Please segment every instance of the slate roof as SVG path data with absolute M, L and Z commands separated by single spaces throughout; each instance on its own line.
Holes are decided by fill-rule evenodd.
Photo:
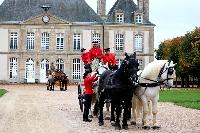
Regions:
M 138 6 L 135 4 L 133 0 L 117 0 L 113 6 L 110 10 L 107 15 L 107 20 L 105 21 L 111 23 L 115 22 L 115 12 L 118 11 L 122 11 L 124 14 L 124 22 L 127 23 L 134 23 L 134 11 L 135 13 L 138 9 Z M 145 18 L 144 19 L 144 24 L 153 24 L 150 21 Z
M 4 0 L 4 1 L 0 6 L 0 22 L 18 22 L 26 20 L 32 17 L 34 17 L 40 15 L 43 11 L 44 10 L 40 7 L 43 5 L 48 5 L 51 7 L 48 12 L 55 16 L 67 21 L 72 22 L 102 22 L 102 20 L 94 11 L 85 1 L 86 0 Z

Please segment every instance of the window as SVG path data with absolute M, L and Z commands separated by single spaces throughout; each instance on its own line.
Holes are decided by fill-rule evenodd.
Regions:
M 124 21 L 124 15 L 122 14 L 117 14 L 116 17 L 116 22 L 123 23 Z
M 122 51 L 123 53 L 124 47 L 124 35 L 122 34 L 116 34 L 116 51 Z
M 73 66 L 72 79 L 76 80 L 80 80 L 81 68 L 81 66 L 80 59 L 73 59 Z
M 18 74 L 17 75 L 18 70 L 17 66 L 18 68 L 17 59 L 18 58 L 10 58 L 9 61 L 9 78 L 12 79 L 16 79 Z
M 62 59 L 58 59 L 56 62 L 56 69 L 58 69 L 62 71 L 63 73 L 64 71 L 64 61 Z
M 79 33 L 75 33 L 73 36 L 73 46 L 74 50 L 80 50 L 81 39 L 81 35 Z
M 17 49 L 18 45 L 18 33 L 16 32 L 11 32 L 10 35 L 10 49 Z
M 34 48 L 34 44 L 35 36 L 33 32 L 29 32 L 31 33 L 27 33 L 27 45 L 26 46 L 27 50 L 33 50 Z
M 100 34 L 99 33 L 95 33 L 93 34 L 92 35 L 92 41 L 96 41 L 100 44 L 101 43 L 100 38 Z
M 136 34 L 135 37 L 135 49 L 136 51 L 140 51 L 141 52 L 142 51 L 143 37 L 141 34 Z
M 116 61 L 119 68 L 123 60 L 122 59 L 117 59 Z
M 56 42 L 56 49 L 59 50 L 63 50 L 64 48 L 64 34 L 62 33 L 57 33 L 56 36 L 57 37 Z
M 135 22 L 138 23 L 142 23 L 142 15 L 136 15 L 136 19 Z
M 143 60 L 139 59 L 138 61 L 139 65 L 139 69 L 142 70 L 143 70 Z
M 43 32 L 42 35 L 41 46 L 42 50 L 48 50 L 49 48 L 49 33 L 45 32 Z

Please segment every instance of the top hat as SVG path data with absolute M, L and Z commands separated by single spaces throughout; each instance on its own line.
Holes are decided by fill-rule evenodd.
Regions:
M 86 50 L 85 48 L 82 48 L 81 51 L 82 52 Z
M 95 45 L 96 43 L 98 45 L 99 44 L 98 41 L 93 41 L 91 42 Z
M 109 49 L 111 48 L 107 48 L 103 50 L 106 52 L 111 50 Z

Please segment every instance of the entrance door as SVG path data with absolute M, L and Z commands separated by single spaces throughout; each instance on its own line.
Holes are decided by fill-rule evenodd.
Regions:
M 27 79 L 27 83 L 34 83 L 35 81 L 35 67 L 33 59 L 28 59 L 26 62 L 26 71 L 25 69 L 26 74 L 25 78 Z
M 40 83 L 47 83 L 48 80 L 47 75 L 47 71 L 49 68 L 49 61 L 45 59 L 44 58 L 41 62 L 40 67 Z

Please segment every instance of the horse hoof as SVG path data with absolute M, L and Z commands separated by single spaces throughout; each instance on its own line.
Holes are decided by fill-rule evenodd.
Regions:
M 110 120 L 110 117 L 105 117 L 105 120 Z
M 120 124 L 115 123 L 115 129 L 117 130 L 121 130 L 121 128 Z
M 87 116 L 90 118 L 93 118 L 93 116 L 91 115 Z
M 104 124 L 104 122 L 99 122 L 99 126 L 103 126 Z
M 114 126 L 115 126 L 115 121 L 111 121 L 111 125 Z
M 132 124 L 130 125 L 136 125 L 136 122 L 134 121 L 129 122 Z
M 122 124 L 122 129 L 128 130 L 128 125 L 124 126 Z
M 151 127 L 149 126 L 143 126 L 142 128 L 145 130 L 150 130 Z
M 153 130 L 157 130 L 161 128 L 160 126 L 153 126 L 151 127 Z

